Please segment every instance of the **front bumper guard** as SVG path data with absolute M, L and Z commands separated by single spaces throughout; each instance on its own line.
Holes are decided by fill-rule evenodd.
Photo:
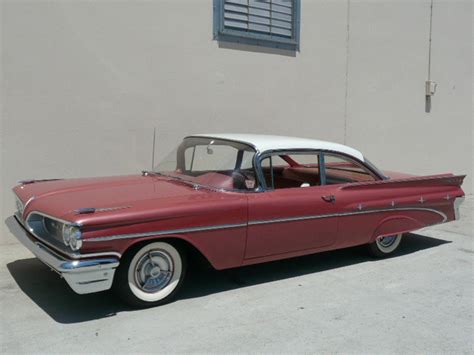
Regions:
M 13 235 L 41 261 L 65 279 L 74 292 L 81 294 L 87 294 L 107 290 L 111 288 L 114 276 L 115 270 L 119 265 L 119 259 L 111 257 L 80 260 L 71 260 L 64 258 L 56 253 L 47 246 L 30 236 L 16 216 L 16 220 L 22 227 L 18 232 Z

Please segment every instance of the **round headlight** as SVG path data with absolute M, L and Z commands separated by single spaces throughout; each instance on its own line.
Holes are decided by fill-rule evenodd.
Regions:
M 82 246 L 82 238 L 81 240 L 80 236 L 72 236 L 70 240 L 69 245 L 72 250 L 75 251 L 79 250 Z
M 66 246 L 70 246 L 72 250 L 78 250 L 81 248 L 82 244 L 81 235 L 82 237 L 80 230 L 77 226 L 69 225 L 64 225 L 63 232 L 63 241 Z

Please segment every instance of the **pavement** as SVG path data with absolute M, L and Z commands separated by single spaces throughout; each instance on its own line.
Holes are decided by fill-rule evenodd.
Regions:
M 172 353 L 239 353 L 248 352 L 271 353 L 473 353 L 473 259 L 474 255 L 473 222 L 474 198 L 470 195 L 461 208 L 461 220 L 420 230 L 405 237 L 397 256 L 383 260 L 370 259 L 361 247 L 346 249 L 226 271 L 216 271 L 204 268 L 192 268 L 178 299 L 170 304 L 150 309 L 134 310 L 123 305 L 109 292 L 80 296 L 73 293 L 63 281 L 7 235 L 0 254 L 0 353 L 126 353 L 135 352 Z M 7 226 L 13 221 L 6 219 Z

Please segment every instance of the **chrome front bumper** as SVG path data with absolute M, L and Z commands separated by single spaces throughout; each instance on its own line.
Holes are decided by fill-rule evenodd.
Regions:
M 44 244 L 31 237 L 25 229 L 20 220 L 15 216 L 16 220 L 20 224 L 21 228 L 14 236 L 40 260 L 54 271 L 61 275 L 76 293 L 81 294 L 93 293 L 110 289 L 112 285 L 115 270 L 119 265 L 119 260 L 113 257 L 78 260 L 71 260 L 64 258 L 56 253 Z

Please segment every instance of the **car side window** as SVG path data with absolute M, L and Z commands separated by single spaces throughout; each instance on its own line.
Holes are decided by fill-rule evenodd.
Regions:
M 252 151 L 246 150 L 242 152 L 242 162 L 240 168 L 242 170 L 252 170 L 253 172 L 253 160 L 254 154 Z
M 263 159 L 261 165 L 267 188 L 271 189 L 294 188 L 302 188 L 312 186 L 317 186 L 321 184 L 319 165 L 320 158 L 319 153 L 303 153 L 305 154 L 293 153 L 288 154 L 282 153 L 272 155 Z
M 349 158 L 334 154 L 324 153 L 324 160 L 326 183 L 327 185 L 347 183 L 358 182 L 373 181 L 377 180 L 373 173 L 359 163 Z
M 191 147 L 188 147 L 184 152 L 184 159 L 185 169 L 186 171 L 190 171 L 191 169 L 191 163 L 193 162 L 194 158 L 195 150 L 195 146 Z

